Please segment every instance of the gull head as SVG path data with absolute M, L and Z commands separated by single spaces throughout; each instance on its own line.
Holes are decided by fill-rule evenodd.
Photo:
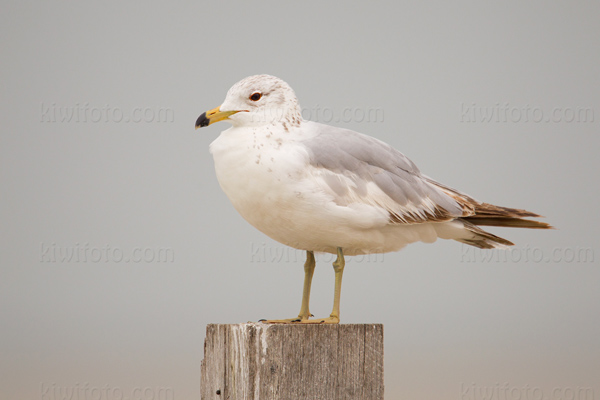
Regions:
M 196 129 L 223 120 L 230 122 L 235 126 L 257 126 L 273 124 L 275 125 L 282 124 L 287 128 L 288 125 L 295 126 L 299 125 L 302 120 L 301 111 L 295 93 L 287 83 L 276 77 L 269 75 L 254 75 L 239 81 L 230 88 L 224 102 L 218 107 L 201 114 L 196 123 Z

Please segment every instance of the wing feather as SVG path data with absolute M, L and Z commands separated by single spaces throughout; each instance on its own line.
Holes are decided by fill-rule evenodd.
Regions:
M 473 214 L 473 207 L 450 191 L 421 174 L 416 165 L 401 153 L 390 146 L 376 139 L 353 131 L 315 123 L 317 135 L 302 142 L 308 149 L 310 163 L 313 168 L 312 173 L 333 196 L 336 203 L 345 206 L 355 203 L 367 204 L 385 209 L 389 214 L 389 224 L 407 224 L 446 221 Z

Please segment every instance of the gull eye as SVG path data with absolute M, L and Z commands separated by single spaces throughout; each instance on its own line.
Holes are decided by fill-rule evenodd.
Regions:
M 259 92 L 254 92 L 254 93 L 250 95 L 249 99 L 253 101 L 259 101 L 262 96 L 263 95 Z

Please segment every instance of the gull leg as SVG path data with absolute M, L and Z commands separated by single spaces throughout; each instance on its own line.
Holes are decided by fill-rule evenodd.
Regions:
M 308 319 L 311 315 L 309 311 L 309 301 L 311 284 L 315 266 L 314 255 L 312 251 L 307 251 L 307 260 L 305 264 L 305 277 L 302 304 L 300 313 L 298 318 L 281 320 L 269 320 L 264 322 L 269 323 L 289 323 L 312 324 L 323 324 L 321 323 L 336 324 L 340 322 L 340 301 L 342 277 L 345 265 L 345 262 L 342 248 L 337 247 L 337 258 L 333 265 L 335 273 L 335 280 L 334 301 L 332 313 L 329 317 L 310 320 Z
M 309 320 L 308 317 L 310 314 L 308 310 L 308 303 L 310 291 L 310 284 L 314 270 L 314 266 L 312 267 L 312 271 L 309 271 L 309 256 L 307 256 L 307 262 L 305 265 L 305 282 L 302 306 L 299 318 L 284 320 L 270 320 L 265 322 L 270 323 L 290 323 L 313 324 L 337 324 L 340 320 L 340 303 L 341 287 L 343 271 L 345 266 L 345 262 L 342 249 L 338 247 L 337 250 L 337 258 L 333 265 L 335 273 L 335 284 L 333 309 L 331 315 L 326 318 L 320 318 Z
M 309 317 L 313 315 L 309 312 L 309 304 L 311 285 L 314 272 L 316 264 L 314 255 L 314 251 L 307 251 L 307 256 L 306 261 L 304 265 L 305 274 L 303 292 L 301 308 L 300 312 L 297 318 L 286 319 L 280 320 L 269 320 L 265 322 L 269 323 L 299 323 L 308 321 Z
M 332 323 L 339 323 L 340 311 L 340 304 L 341 288 L 343 272 L 345 267 L 345 261 L 343 253 L 342 248 L 338 247 L 337 250 L 337 258 L 333 265 L 335 273 L 334 303 L 332 312 L 330 316 L 331 320 L 332 319 L 336 321 Z
M 302 301 L 301 308 L 300 312 L 298 316 L 301 320 L 308 320 L 312 315 L 309 310 L 309 303 L 311 287 L 312 280 L 316 264 L 313 251 L 307 251 L 307 258 L 304 266 L 305 274 Z

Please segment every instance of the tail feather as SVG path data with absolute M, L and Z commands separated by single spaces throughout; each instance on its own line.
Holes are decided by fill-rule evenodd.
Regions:
M 542 218 L 541 215 L 526 210 L 497 206 L 487 203 L 475 204 L 474 215 L 466 216 L 462 218 L 475 225 L 525 228 L 536 229 L 552 229 L 553 227 L 547 223 L 526 219 L 524 217 Z
M 505 239 L 485 231 L 463 218 L 458 219 L 463 223 L 464 227 L 471 235 L 466 238 L 460 238 L 454 239 L 460 242 L 483 249 L 504 248 L 515 244 Z
M 439 231 L 440 237 L 453 239 L 466 244 L 485 249 L 498 248 L 514 245 L 512 242 L 485 231 L 477 226 L 493 226 L 538 229 L 555 229 L 550 224 L 525 218 L 542 218 L 541 215 L 525 210 L 499 206 L 481 202 L 464 193 L 424 176 L 425 180 L 439 188 L 463 207 L 463 215 L 455 220 L 463 223 L 462 233 L 457 233 L 455 224 L 440 225 Z
M 462 217 L 466 220 L 475 225 L 484 226 L 516 227 L 519 228 L 542 229 L 552 229 L 553 227 L 547 223 L 532 220 L 516 218 L 517 217 L 488 217 L 475 215 L 468 217 Z

